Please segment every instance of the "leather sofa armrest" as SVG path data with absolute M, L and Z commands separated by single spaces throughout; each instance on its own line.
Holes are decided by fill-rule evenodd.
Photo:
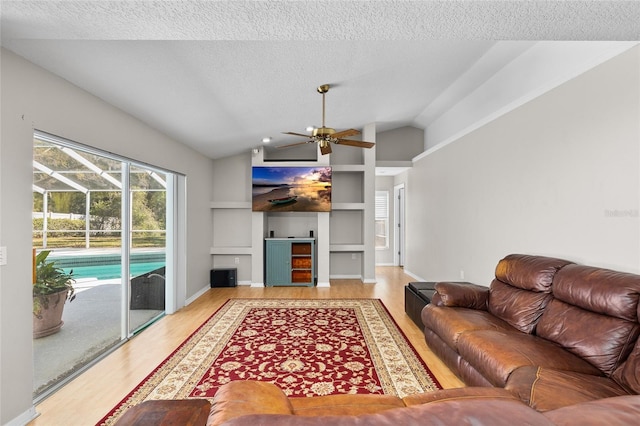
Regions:
M 288 398 L 276 385 L 267 382 L 253 381 L 232 381 L 220 387 L 214 397 L 212 405 L 207 422 L 207 426 L 217 426 L 237 417 L 254 414 L 282 414 L 289 415 L 293 414 L 293 410 Z
M 436 293 L 432 301 L 436 306 L 455 307 L 461 307 L 479 310 L 488 310 L 489 287 L 487 287 L 465 282 L 439 282 L 435 284 Z

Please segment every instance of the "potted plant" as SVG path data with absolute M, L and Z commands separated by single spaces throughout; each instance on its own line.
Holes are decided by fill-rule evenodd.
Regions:
M 67 300 L 72 301 L 75 297 L 73 284 L 75 281 L 72 276 L 74 271 L 67 273 L 61 268 L 56 266 L 54 261 L 46 261 L 50 251 L 42 251 L 34 258 L 34 267 L 35 273 L 33 287 L 33 334 L 35 338 L 44 337 L 58 332 L 63 325 L 62 316 L 64 305 Z

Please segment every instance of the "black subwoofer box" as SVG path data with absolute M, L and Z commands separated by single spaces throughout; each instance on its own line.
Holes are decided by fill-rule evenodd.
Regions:
M 230 268 L 228 269 L 212 269 L 210 272 L 210 284 L 211 288 L 218 287 L 236 287 L 237 268 Z

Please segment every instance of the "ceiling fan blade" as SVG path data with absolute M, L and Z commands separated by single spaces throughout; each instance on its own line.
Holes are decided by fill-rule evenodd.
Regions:
M 361 132 L 355 129 L 348 129 L 346 130 L 340 131 L 333 134 L 332 137 L 337 138 L 341 138 L 345 137 L 354 136 L 360 134 Z
M 291 132 L 283 132 L 281 133 L 291 135 L 304 137 L 306 138 L 310 138 L 310 135 L 303 134 L 299 133 Z
M 308 140 L 310 141 L 306 141 L 300 142 L 284 145 L 277 146 L 276 148 L 286 148 L 301 145 L 314 142 L 315 141 Z
M 341 145 L 345 145 L 364 148 L 370 148 L 372 147 L 376 144 L 374 143 L 363 141 L 359 141 L 344 139 L 339 139 L 336 143 Z
M 332 151 L 331 147 L 329 143 L 324 144 L 326 145 L 320 145 L 320 150 L 322 155 L 330 154 Z

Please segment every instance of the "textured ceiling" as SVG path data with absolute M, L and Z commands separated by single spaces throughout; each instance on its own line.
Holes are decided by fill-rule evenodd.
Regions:
M 262 137 L 273 136 L 275 145 L 297 141 L 280 133 L 284 131 L 304 132 L 305 126 L 321 124 L 321 98 L 314 89 L 325 82 L 337 85 L 327 94 L 327 125 L 339 129 L 358 127 L 374 122 L 382 130 L 408 125 L 423 127 L 457 101 L 442 94 L 499 41 L 517 40 L 507 55 L 496 56 L 492 66 L 482 68 L 484 74 L 465 79 L 482 82 L 538 40 L 640 40 L 640 2 L 482 1 L 411 2 L 407 1 L 77 1 L 1 1 L 2 45 L 212 158 L 222 158 L 260 145 Z

